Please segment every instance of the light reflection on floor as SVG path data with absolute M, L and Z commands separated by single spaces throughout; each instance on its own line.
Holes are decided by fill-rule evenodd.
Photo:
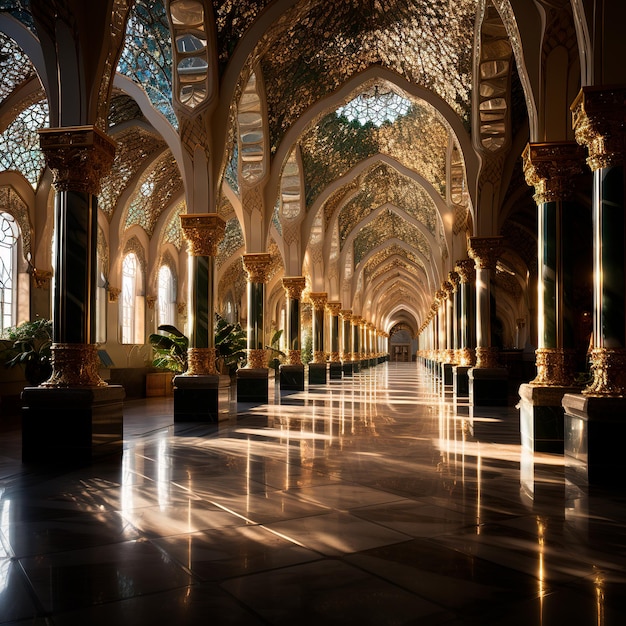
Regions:
M 626 495 L 600 489 L 589 494 L 567 481 L 561 456 L 529 453 L 519 446 L 518 415 L 514 408 L 469 412 L 465 401 L 434 393 L 438 387 L 417 364 L 384 364 L 345 379 L 282 397 L 272 387 L 268 406 L 234 405 L 231 417 L 216 428 L 200 424 L 172 426 L 172 399 L 133 400 L 125 405 L 125 451 L 121 461 L 102 462 L 80 470 L 41 473 L 25 469 L 19 461 L 19 431 L 1 432 L 0 471 L 0 624 L 207 624 L 263 624 L 427 624 L 620 626 L 626 623 Z

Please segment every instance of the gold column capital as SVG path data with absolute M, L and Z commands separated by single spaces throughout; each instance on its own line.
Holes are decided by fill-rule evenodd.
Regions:
M 46 162 L 53 175 L 53 185 L 57 191 L 76 191 L 97 195 L 100 191 L 101 178 L 110 170 L 114 160 L 116 145 L 115 141 L 95 126 L 74 126 L 70 127 L 48 128 L 39 130 L 40 147 L 45 156 Z
M 339 302 L 327 302 L 326 304 L 326 308 L 329 312 L 332 317 L 337 317 L 340 315 L 341 311 L 341 303 Z
M 315 311 L 324 310 L 326 306 L 328 296 L 326 292 L 309 292 L 309 298 Z
M 340 313 L 340 315 L 344 321 L 350 321 L 352 317 L 352 310 L 351 310 L 345 309 L 347 310 L 340 310 L 339 315 Z
M 583 172 L 583 164 L 585 156 L 584 149 L 575 142 L 565 141 L 561 142 L 539 143 L 528 143 L 522 155 L 525 179 L 528 185 L 535 188 L 534 200 L 538 204 L 566 199 L 570 196 L 573 188 L 572 180 Z
M 462 259 L 457 261 L 455 265 L 455 270 L 458 274 L 460 282 L 464 284 L 471 283 L 475 278 L 475 263 L 472 259 L 466 258 L 468 259 Z
M 249 253 L 243 255 L 243 265 L 248 277 L 248 282 L 257 283 L 267 283 L 268 276 L 272 261 L 270 253 Z
M 218 246 L 224 237 L 225 229 L 225 221 L 221 216 L 216 213 L 195 213 L 191 214 L 180 214 L 181 227 L 185 238 L 189 245 L 189 253 L 193 256 L 208 256 L 215 257 L 218 252 Z
M 306 280 L 304 276 L 296 276 L 292 277 L 282 277 L 282 284 L 288 298 L 295 300 L 300 300 L 304 289 L 306 285 Z
M 453 293 L 454 291 L 455 293 L 460 283 L 460 276 L 458 272 L 454 270 L 453 270 L 448 273 L 448 282 L 451 284 Z
M 626 87 L 621 86 L 612 88 L 603 86 L 597 87 L 587 86 L 582 88 L 571 106 L 572 116 L 572 125 L 577 143 L 587 147 L 589 155 L 586 161 L 593 171 L 602 168 L 624 163 L 626 131 L 625 127 L 626 105 Z
M 470 237 L 470 246 L 468 249 L 468 256 L 475 261 L 477 269 L 482 269 L 495 270 L 497 261 L 501 255 L 503 250 L 503 243 L 504 237 L 500 236 L 494 236 L 492 237 Z

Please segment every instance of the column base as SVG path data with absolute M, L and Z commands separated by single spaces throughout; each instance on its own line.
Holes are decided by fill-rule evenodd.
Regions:
M 544 387 L 527 384 L 522 384 L 519 389 L 520 401 L 517 406 L 520 411 L 520 427 L 521 443 L 523 447 L 532 451 L 543 452 L 564 453 L 564 412 L 562 404 L 562 399 L 566 393 L 574 393 L 580 390 L 574 387 Z
M 329 376 L 330 380 L 338 380 L 342 379 L 343 367 L 341 363 L 337 362 L 331 362 L 329 365 Z
M 507 406 L 508 402 L 508 371 L 503 368 L 481 368 L 473 367 L 468 370 L 470 406 L 475 407 L 484 407 Z
M 215 423 L 229 418 L 230 390 L 230 380 L 229 376 L 211 375 L 204 375 L 186 376 L 182 375 L 174 377 L 174 422 L 192 422 Z
M 243 368 L 238 370 L 236 375 L 237 385 L 237 393 L 236 397 L 238 403 L 253 403 L 264 404 L 268 403 L 268 391 L 269 381 L 267 368 Z
M 308 367 L 308 377 L 309 385 L 325 385 L 327 382 L 327 363 L 310 363 Z
M 565 394 L 562 403 L 564 410 L 564 446 L 566 477 L 575 484 L 584 487 L 592 485 L 622 485 L 626 467 L 626 457 L 624 453 L 624 442 L 626 438 L 626 422 L 623 417 L 626 412 L 626 398 L 596 397 L 579 394 Z
M 22 393 L 22 462 L 29 464 L 56 466 L 82 466 L 104 457 L 123 454 L 123 400 L 126 394 L 121 384 L 97 387 L 74 387 L 60 388 L 26 387 Z
M 305 385 L 304 365 L 280 365 L 280 391 L 304 391 Z

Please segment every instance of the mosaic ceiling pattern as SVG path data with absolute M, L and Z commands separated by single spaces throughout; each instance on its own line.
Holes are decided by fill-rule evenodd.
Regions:
M 144 118 L 140 108 L 135 100 L 123 93 L 117 92 L 111 97 L 108 118 L 108 124 L 111 128 L 122 123 L 134 120 L 143 120 Z
M 180 215 L 186 213 L 186 203 L 182 200 L 172 212 L 163 230 L 162 239 L 162 244 L 171 244 L 179 251 L 181 251 L 183 246 L 184 241 L 182 231 L 180 220 Z
M 390 157 L 419 174 L 429 181 L 441 195 L 445 195 L 445 171 L 446 153 L 449 140 L 449 131 L 432 108 L 423 101 L 415 101 L 407 113 L 397 118 L 394 123 L 388 121 L 379 127 L 371 122 L 363 125 L 358 121 L 350 121 L 344 116 L 337 116 L 334 112 L 327 115 L 304 133 L 300 142 L 305 173 L 306 197 L 307 208 L 311 207 L 315 200 L 327 185 L 344 175 L 359 162 L 379 153 Z
M 385 210 L 371 222 L 362 228 L 354 240 L 354 261 L 356 266 L 372 250 L 386 240 L 395 239 L 402 241 L 412 248 L 420 251 L 426 258 L 430 258 L 430 248 L 424 235 L 414 226 L 409 224 L 393 211 Z
M 431 198 L 420 185 L 409 179 L 385 164 L 380 164 L 371 169 L 361 180 L 358 191 L 346 204 L 341 210 L 338 219 L 341 248 L 353 229 L 357 227 L 360 222 L 381 206 L 388 203 L 403 210 L 420 222 L 433 234 L 436 232 L 437 218 L 436 208 Z
M 7 97 L 23 84 L 35 77 L 36 73 L 33 66 L 28 58 L 11 38 L 0 32 L 0 74 L 2 78 L 0 81 L 0 106 Z
M 253 59 L 260 59 L 267 89 L 271 143 L 271 149 L 274 153 L 284 134 L 309 106 L 335 90 L 347 79 L 373 65 L 378 65 L 391 70 L 410 81 L 431 89 L 445 100 L 462 118 L 467 119 L 470 106 L 471 56 L 473 41 L 476 0 L 458 0 L 451 11 L 449 0 L 391 0 L 387 2 L 358 0 L 337 3 L 313 0 L 298 3 L 293 9 L 285 13 L 259 45 Z
M 131 199 L 123 229 L 126 230 L 134 225 L 140 225 L 151 238 L 155 225 L 161 214 L 169 205 L 183 190 L 183 184 L 176 162 L 171 153 L 167 152 L 158 159 L 153 166 L 142 179 Z
M 425 270 L 422 260 L 416 255 L 408 251 L 404 248 L 395 243 L 373 255 L 366 263 L 363 270 L 363 274 L 366 282 L 370 281 L 379 267 L 383 266 L 391 257 L 398 257 L 404 260 L 411 265 L 420 267 Z
M 226 224 L 224 237 L 218 246 L 218 253 L 216 261 L 218 268 L 221 268 L 225 262 L 232 258 L 234 254 L 244 246 L 244 238 L 243 233 L 238 220 L 236 217 L 229 220 Z
M 34 23 L 31 12 L 30 5 L 30 0 L 0 0 L 0 12 L 6 12 L 12 15 L 16 19 L 23 24 L 33 32 L 34 32 Z
M 103 179 L 99 199 L 99 207 L 107 216 L 110 221 L 116 208 L 119 199 L 132 179 L 148 161 L 164 149 L 164 142 L 157 136 L 140 127 L 134 126 L 112 136 L 117 144 L 115 159 L 110 173 Z

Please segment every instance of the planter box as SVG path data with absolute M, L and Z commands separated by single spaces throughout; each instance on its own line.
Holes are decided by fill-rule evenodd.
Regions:
M 173 396 L 173 378 L 175 374 L 169 371 L 164 371 L 162 372 L 150 372 L 146 374 L 146 397 L 166 397 Z

